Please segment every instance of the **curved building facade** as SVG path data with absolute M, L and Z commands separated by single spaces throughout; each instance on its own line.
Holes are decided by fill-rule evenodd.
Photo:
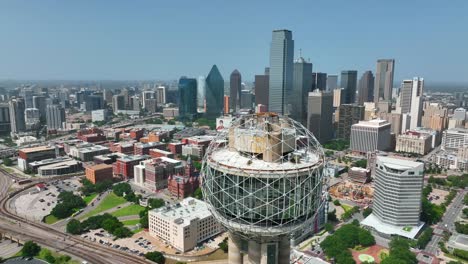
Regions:
M 216 219 L 230 231 L 229 263 L 242 263 L 243 253 L 248 253 L 249 263 L 289 263 L 290 237 L 294 234 L 316 224 L 318 213 L 325 203 L 322 187 L 322 171 L 324 164 L 323 151 L 315 138 L 306 128 L 289 118 L 272 113 L 264 113 L 253 115 L 243 116 L 233 122 L 230 128 L 220 132 L 207 149 L 202 169 L 202 189 L 205 200 Z

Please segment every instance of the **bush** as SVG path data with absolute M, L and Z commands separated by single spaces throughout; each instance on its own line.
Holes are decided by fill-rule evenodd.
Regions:
M 365 217 L 369 216 L 372 212 L 372 208 L 368 207 L 364 209 L 363 212 L 363 216 Z
M 457 232 L 463 234 L 467 235 L 468 233 L 468 224 L 464 224 L 459 222 L 455 222 L 455 228 Z
M 81 222 L 75 219 L 71 219 L 67 224 L 66 228 L 66 232 L 71 234 L 78 235 L 76 234 L 81 234 L 82 232 Z
M 458 257 L 464 260 L 468 260 L 468 251 L 463 250 L 459 249 L 454 249 L 453 254 L 454 255 L 457 257 Z
M 50 252 L 48 254 L 44 256 L 44 259 L 49 263 L 55 263 L 56 261 L 55 257 L 52 256 Z
M 194 198 L 202 200 L 200 199 L 204 199 L 203 198 L 202 192 L 200 187 L 199 187 L 194 191 L 193 196 Z
M 335 206 L 340 206 L 341 204 L 339 200 L 334 200 L 333 203 Z
M 228 238 L 225 238 L 222 242 L 218 244 L 219 248 L 225 253 L 229 252 L 228 251 Z
M 152 251 L 154 252 L 149 252 L 145 254 L 145 258 L 152 261 L 157 263 L 160 264 L 164 264 L 165 262 L 165 258 L 162 253 L 157 251 Z
M 12 160 L 10 158 L 6 157 L 3 159 L 3 164 L 6 166 L 12 166 L 13 164 Z
M 431 228 L 427 228 L 419 237 L 416 244 L 420 249 L 424 249 L 428 243 L 429 243 L 432 238 L 433 233 L 433 229 Z
M 356 167 L 365 168 L 367 168 L 367 161 L 366 159 L 363 159 L 359 160 L 353 163 L 355 164 L 352 164 Z
M 37 244 L 36 243 L 31 241 L 27 241 L 23 246 L 22 250 L 21 251 L 21 255 L 25 257 L 33 257 L 38 255 L 41 250 L 41 247 Z

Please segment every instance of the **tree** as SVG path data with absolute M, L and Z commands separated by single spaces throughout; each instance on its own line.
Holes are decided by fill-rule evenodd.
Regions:
M 326 231 L 330 233 L 333 232 L 334 228 L 332 224 L 330 223 L 326 223 L 324 227 Z
M 122 226 L 122 223 L 120 222 L 116 219 L 112 218 L 108 218 L 102 222 L 102 228 L 107 231 L 111 233 L 113 233 L 113 231 Z
M 67 224 L 66 228 L 66 232 L 74 235 L 81 234 L 83 230 L 82 231 L 81 222 L 75 219 L 71 219 Z
M 169 124 L 167 125 L 174 125 L 177 123 L 173 120 L 169 120 L 167 123 Z
M 5 157 L 3 160 L 3 164 L 6 166 L 12 166 L 13 164 L 12 160 L 8 157 Z
M 44 257 L 45 260 L 49 263 L 56 263 L 56 261 L 55 257 L 52 256 L 50 252 L 47 252 Z
M 126 183 L 120 183 L 113 186 L 113 192 L 118 196 L 123 196 L 125 192 L 126 195 L 133 191 L 132 190 L 130 184 Z
M 334 200 L 333 203 L 335 206 L 340 206 L 341 205 L 339 200 Z
M 203 198 L 202 192 L 200 187 L 199 187 L 194 191 L 193 196 L 194 198 L 202 200 L 200 199 L 204 199 Z
M 372 208 L 368 207 L 364 209 L 363 212 L 363 216 L 365 217 L 369 216 L 372 212 Z
M 115 229 L 112 234 L 118 238 L 123 238 L 132 236 L 133 234 L 128 228 L 124 227 L 119 227 Z
M 331 212 L 328 212 L 327 215 L 327 219 L 330 221 L 334 222 L 338 221 L 336 214 L 336 210 L 335 210 Z
M 354 166 L 363 168 L 367 168 L 367 161 L 366 159 L 362 159 L 360 160 L 359 160 L 355 162 L 354 161 Z
M 38 255 L 41 250 L 41 248 L 39 245 L 32 241 L 27 241 L 23 246 L 22 250 L 21 251 L 21 255 L 25 257 L 33 257 Z
M 224 253 L 227 253 L 228 251 L 228 238 L 226 237 L 222 242 L 218 244 L 219 248 L 222 250 L 223 250 Z
M 365 247 L 367 247 L 371 246 L 375 244 L 375 239 L 369 231 L 364 229 L 360 229 L 358 233 L 359 244 Z
M 433 233 L 433 229 L 431 228 L 427 228 L 419 237 L 416 243 L 416 244 L 420 249 L 424 249 L 428 243 L 429 243 L 432 238 Z
M 145 254 L 145 258 L 152 261 L 157 263 L 159 264 L 163 264 L 165 263 L 165 259 L 164 255 L 161 252 L 155 251 L 151 252 L 149 252 Z
M 154 198 L 150 198 L 148 201 L 149 207 L 153 209 L 159 208 L 164 206 L 165 205 L 165 201 L 162 199 Z

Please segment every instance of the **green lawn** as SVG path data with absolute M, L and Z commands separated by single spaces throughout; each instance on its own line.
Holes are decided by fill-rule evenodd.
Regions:
M 52 215 L 47 215 L 44 220 L 46 224 L 53 224 L 60 220 L 61 219 L 59 219 L 56 217 Z
M 132 226 L 140 223 L 140 220 L 139 219 L 136 219 L 132 220 L 121 221 L 124 225 L 128 226 Z
M 142 228 L 138 228 L 140 229 L 132 230 L 132 233 L 136 234 L 142 231 L 144 229 Z
M 45 258 L 45 256 L 49 254 L 53 256 L 56 260 L 57 261 L 53 263 L 62 264 L 68 263 L 71 264 L 79 264 L 80 262 L 76 260 L 72 259 L 71 259 L 67 261 L 65 258 L 66 255 L 63 255 L 51 250 L 44 248 L 43 247 L 36 258 L 46 261 Z
M 79 218 L 81 219 L 88 218 L 88 217 L 96 215 L 102 212 L 110 209 L 122 204 L 126 202 L 126 200 L 122 197 L 120 197 L 114 194 L 115 193 L 110 193 L 110 194 L 106 196 L 102 202 L 94 209 L 81 217 Z
M 144 210 L 145 208 L 145 207 L 135 204 L 133 204 L 126 207 L 120 209 L 110 214 L 116 217 L 126 216 L 135 215 L 139 215 L 139 212 Z
M 341 204 L 341 206 L 344 210 L 345 212 L 349 211 L 354 207 L 345 204 Z
M 94 193 L 92 194 L 91 194 L 87 196 L 83 197 L 83 199 L 86 203 L 87 205 L 91 203 L 91 202 L 97 195 L 98 194 Z

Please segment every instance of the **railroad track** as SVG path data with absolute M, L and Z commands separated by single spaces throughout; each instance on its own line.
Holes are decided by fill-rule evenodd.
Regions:
M 35 184 L 30 184 L 19 190 L 13 192 L 9 195 L 5 195 L 0 201 L 0 215 L 6 219 L 16 223 L 14 227 L 10 224 L 0 227 L 3 232 L 16 236 L 20 236 L 47 246 L 82 258 L 93 264 L 122 263 L 148 263 L 148 261 L 140 257 L 130 255 L 114 249 L 105 247 L 91 242 L 86 241 L 83 239 L 67 235 L 57 230 L 40 223 L 30 222 L 10 212 L 8 206 L 10 200 L 15 196 L 26 189 L 31 187 Z M 34 229 L 47 233 L 49 237 L 44 237 L 39 234 L 41 232 L 26 232 L 25 229 Z M 64 241 L 60 246 L 56 245 L 61 241 Z M 58 180 L 56 178 L 48 180 L 49 181 Z M 2 174 L 0 177 L 4 177 L 8 175 Z M 16 224 L 20 224 L 20 226 L 16 226 Z

